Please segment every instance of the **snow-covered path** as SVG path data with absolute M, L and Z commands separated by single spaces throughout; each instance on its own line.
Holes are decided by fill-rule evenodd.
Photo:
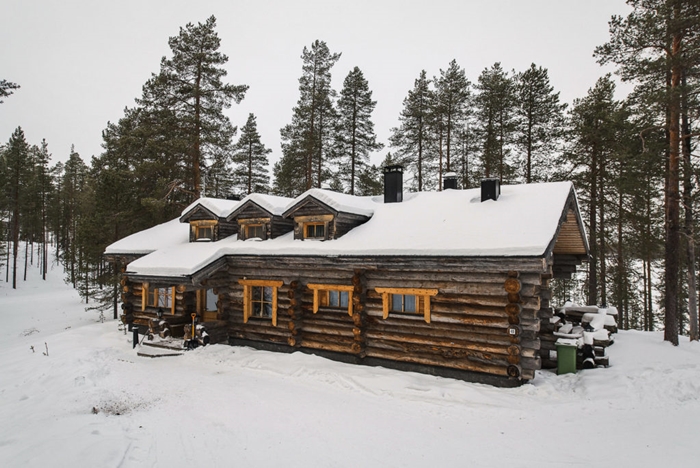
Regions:
M 437 466 L 482 467 L 581 466 L 694 467 L 700 430 L 700 346 L 685 339 L 678 349 L 664 343 L 660 333 L 621 332 L 610 352 L 612 367 L 563 376 L 541 371 L 534 382 L 516 389 L 503 389 L 411 373 L 338 363 L 300 353 L 289 355 L 218 345 L 198 349 L 178 357 L 155 359 L 137 357 L 128 337 L 117 331 L 117 322 L 97 323 L 95 312 L 86 312 L 76 293 L 62 283 L 56 270 L 45 285 L 35 274 L 15 292 L 4 281 L 0 286 L 0 465 L 11 467 L 61 467 L 230 466 L 253 467 Z

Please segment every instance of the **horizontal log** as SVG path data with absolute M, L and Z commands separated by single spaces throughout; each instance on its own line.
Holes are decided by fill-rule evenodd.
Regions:
M 436 355 L 426 355 L 419 353 L 412 355 L 408 355 L 404 352 L 387 350 L 367 345 L 366 352 L 367 356 L 411 363 L 452 368 L 476 372 L 480 372 L 502 376 L 507 376 L 507 367 L 504 365 L 491 365 L 464 359 L 458 360 L 443 357 Z
M 502 354 L 507 355 L 510 343 L 507 339 L 501 342 L 487 342 L 481 343 L 473 341 L 441 339 L 437 337 L 427 337 L 419 335 L 403 333 L 392 333 L 370 330 L 365 333 L 367 340 L 375 340 L 392 341 L 406 344 L 452 348 L 456 348 L 465 350 L 478 351 L 483 353 Z
M 443 305 L 452 304 L 459 304 L 477 306 L 487 306 L 498 308 L 503 308 L 509 303 L 505 292 L 499 296 L 495 296 L 451 294 L 447 294 L 439 292 L 437 296 L 431 297 L 431 306 L 439 304 Z M 539 297 L 522 297 L 520 306 L 524 309 L 540 310 L 540 301 Z M 367 295 L 367 302 L 372 303 L 378 301 L 381 303 L 381 296 L 373 290 L 368 290 Z
M 271 323 L 265 325 L 250 321 L 248 323 L 232 324 L 229 325 L 229 330 L 232 331 L 238 330 L 239 331 L 259 334 L 279 336 L 277 335 L 289 336 L 290 332 L 286 323 L 282 324 L 278 321 L 278 327 L 273 327 Z
M 427 347 L 408 343 L 392 341 L 377 340 L 369 338 L 366 343 L 367 349 L 379 349 L 404 353 L 405 355 L 410 356 L 418 355 L 431 356 L 442 359 L 457 360 L 462 360 L 467 359 L 473 362 L 490 365 L 495 365 L 506 366 L 510 364 L 508 355 L 488 353 L 468 349 L 464 349 L 444 347 Z
M 353 328 L 349 327 L 320 326 L 314 323 L 306 320 L 302 329 L 304 336 L 308 336 L 309 333 L 328 335 L 335 337 L 339 336 L 346 337 L 354 337 Z
M 505 296 L 507 295 L 502 282 L 498 283 L 467 283 L 440 281 L 433 278 L 433 274 L 431 273 L 428 280 L 424 279 L 420 280 L 407 280 L 400 277 L 390 277 L 373 280 L 367 282 L 367 290 L 376 290 L 376 288 L 389 287 L 400 284 L 402 288 L 431 289 L 438 289 L 440 294 L 476 295 L 493 296 Z M 526 284 L 523 289 L 522 296 L 535 296 L 536 285 L 532 284 Z
M 459 273 L 495 273 L 505 275 L 508 270 L 520 271 L 522 277 L 528 274 L 549 274 L 551 269 L 543 258 L 523 257 L 424 257 L 420 256 L 402 257 L 350 256 L 333 257 L 313 256 L 241 256 L 227 257 L 231 271 L 242 276 L 252 276 L 262 269 L 279 271 L 286 268 L 296 277 L 300 277 L 299 270 L 306 269 L 313 271 L 340 270 L 351 276 L 355 269 L 362 269 L 368 277 L 376 271 L 391 271 L 424 273 L 428 271 L 439 271 Z
M 366 330 L 390 333 L 405 333 L 450 340 L 467 341 L 471 340 L 483 343 L 499 343 L 505 345 L 512 344 L 511 338 L 507 333 L 507 329 L 496 329 L 487 327 L 483 327 L 458 325 L 452 325 L 450 329 L 443 324 L 439 327 L 424 327 L 419 325 L 405 324 L 396 324 L 396 322 L 381 321 L 373 324 Z
M 356 351 L 354 351 L 353 343 L 347 344 L 340 344 L 332 343 L 310 339 L 304 336 L 301 342 L 301 346 L 305 348 L 317 349 L 321 350 L 341 353 L 348 354 L 356 354 Z
M 345 345 L 350 346 L 354 342 L 354 338 L 351 331 L 350 332 L 349 336 L 331 335 L 324 333 L 320 333 L 308 331 L 304 329 L 301 335 L 302 337 L 302 341 L 308 340 L 321 343 L 326 343 L 340 345 Z
M 283 335 L 265 334 L 255 333 L 250 331 L 234 330 L 229 330 L 229 337 L 236 338 L 246 340 L 255 341 L 286 344 L 289 337 L 288 335 Z
M 523 356 L 520 361 L 520 365 L 522 369 L 533 370 L 538 370 L 542 368 L 541 358 L 539 356 L 527 357 Z

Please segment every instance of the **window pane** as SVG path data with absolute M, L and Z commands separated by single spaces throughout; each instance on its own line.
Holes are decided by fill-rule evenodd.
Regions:
M 263 301 L 271 303 L 272 301 L 272 287 L 263 287 Z
M 261 225 L 251 225 L 247 227 L 247 238 L 258 238 L 263 239 L 263 226 Z
M 307 238 L 311 238 L 315 237 L 314 234 L 315 234 L 314 225 L 307 225 L 306 228 L 306 236 Z
M 407 312 L 416 312 L 416 296 L 414 295 L 405 295 L 404 298 L 404 311 Z
M 342 291 L 344 292 L 340 292 L 340 307 L 348 307 L 348 299 L 349 295 L 348 292 Z
M 402 301 L 403 297 L 402 295 L 394 294 L 391 295 L 392 301 L 392 305 L 391 309 L 394 311 L 403 311 Z
M 253 302 L 252 305 L 252 316 L 259 317 L 263 316 L 262 315 L 262 306 L 260 302 Z
M 206 306 L 205 306 L 207 311 L 212 311 L 217 310 L 216 301 L 217 303 L 218 296 L 214 294 L 213 289 L 210 289 L 206 290 Z
M 325 238 L 325 226 L 323 225 L 317 225 L 316 228 L 316 233 L 315 237 L 320 238 Z
M 331 290 L 328 292 L 329 296 L 329 306 L 334 307 L 339 307 L 339 295 L 338 291 Z
M 265 303 L 263 309 L 263 317 L 266 318 L 271 318 L 272 316 L 272 304 L 270 303 Z

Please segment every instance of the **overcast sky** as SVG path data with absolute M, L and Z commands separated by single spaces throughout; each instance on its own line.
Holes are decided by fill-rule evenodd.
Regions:
M 22 86 L 0 106 L 0 142 L 6 143 L 15 127 L 22 126 L 31 145 L 46 137 L 53 162 L 67 159 L 72 143 L 86 162 L 101 151 L 101 132 L 109 121 L 117 121 L 140 94 L 143 83 L 158 70 L 161 57 L 170 53 L 167 40 L 186 24 L 201 22 L 215 14 L 222 52 L 229 56 L 227 82 L 251 86 L 244 100 L 226 111 L 234 125 L 243 126 L 249 113 L 256 114 L 263 143 L 273 150 L 271 162 L 281 157 L 279 130 L 291 120 L 291 110 L 297 101 L 302 49 L 316 39 L 325 40 L 331 51 L 343 54 L 332 70 L 334 87 L 340 91 L 343 79 L 355 65 L 363 71 L 377 104 L 373 117 L 379 140 L 386 144 L 390 128 L 396 126 L 404 98 L 422 69 L 434 77 L 454 59 L 466 70 L 467 77 L 474 83 L 483 69 L 499 61 L 506 70 L 524 71 L 533 62 L 548 69 L 552 84 L 566 103 L 584 95 L 600 76 L 613 69 L 600 67 L 592 56 L 594 47 L 608 41 L 608 21 L 613 13 L 626 15 L 630 10 L 622 0 L 432 0 L 428 1 L 348 0 L 343 1 L 133 0 L 3 0 L 0 16 L 0 77 Z M 380 162 L 387 149 L 373 156 L 373 162 Z

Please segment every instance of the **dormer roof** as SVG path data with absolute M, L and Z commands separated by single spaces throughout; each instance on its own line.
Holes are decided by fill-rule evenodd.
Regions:
M 221 199 L 202 197 L 195 201 L 182 211 L 180 222 L 188 222 L 195 214 L 200 213 L 206 217 L 214 220 L 227 217 L 240 203 L 240 201 L 234 200 Z
M 238 206 L 227 216 L 227 220 L 231 221 L 247 209 L 248 209 L 253 205 L 270 216 L 281 216 L 284 212 L 286 208 L 293 200 L 291 198 L 265 194 L 252 193 L 239 202 Z
M 322 189 L 314 188 L 305 192 L 293 200 L 283 213 L 283 217 L 289 217 L 300 208 L 310 202 L 316 202 L 328 208 L 329 211 L 335 215 L 340 212 L 369 217 L 373 215 L 377 202 L 372 199 L 381 200 L 381 197 L 363 197 L 340 193 Z

